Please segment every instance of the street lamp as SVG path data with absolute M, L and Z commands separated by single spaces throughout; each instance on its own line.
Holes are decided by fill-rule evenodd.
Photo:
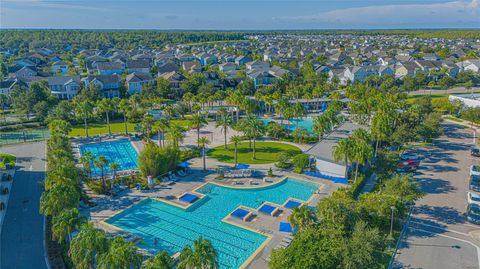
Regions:
M 391 211 L 391 217 L 390 232 L 390 236 L 392 236 L 393 228 L 394 217 L 394 213 L 395 207 L 393 206 L 390 207 Z

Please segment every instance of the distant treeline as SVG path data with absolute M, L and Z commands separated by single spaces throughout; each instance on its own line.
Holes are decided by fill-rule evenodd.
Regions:
M 19 48 L 24 51 L 32 48 L 45 47 L 60 49 L 70 46 L 77 48 L 91 49 L 116 47 L 114 48 L 131 49 L 145 47 L 155 48 L 162 47 L 167 44 L 174 44 L 208 42 L 227 40 L 244 40 L 246 32 L 197 32 L 193 31 L 189 32 L 173 31 L 135 30 L 130 31 L 112 30 L 0 30 L 0 48 Z
M 75 48 L 95 49 L 98 48 L 109 48 L 113 47 L 125 49 L 130 49 L 142 47 L 158 48 L 168 44 L 176 44 L 239 40 L 244 40 L 246 35 L 255 34 L 323 34 L 329 35 L 338 34 L 369 35 L 404 35 L 412 37 L 426 38 L 463 39 L 480 39 L 480 29 L 433 29 L 431 30 L 299 30 L 277 31 L 172 31 L 138 30 L 0 30 L 0 48 L 18 48 L 22 51 L 27 51 L 33 48 L 46 47 L 62 49 L 70 45 Z

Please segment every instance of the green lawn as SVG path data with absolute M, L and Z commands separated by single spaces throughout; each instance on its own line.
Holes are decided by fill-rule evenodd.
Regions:
M 273 163 L 277 161 L 278 157 L 281 152 L 287 152 L 293 155 L 298 154 L 303 152 L 299 148 L 292 145 L 280 143 L 272 142 L 256 142 L 256 159 L 252 161 L 252 151 L 249 147 L 249 141 L 245 142 L 239 143 L 238 148 L 238 163 L 253 164 L 264 164 Z M 229 147 L 225 150 L 223 145 L 212 149 L 208 153 L 209 156 L 218 160 L 222 162 L 230 163 L 234 163 L 234 148 L 233 144 L 228 144 L 227 147 Z
M 99 135 L 108 133 L 108 128 L 106 123 L 89 123 L 88 128 L 89 136 Z M 85 129 L 83 124 L 73 126 L 72 131 L 68 134 L 71 136 L 85 136 Z M 115 122 L 110 124 L 111 132 L 114 133 L 124 133 L 124 122 Z M 187 127 L 189 123 L 189 120 L 171 120 L 171 124 L 177 124 L 183 127 Z M 128 123 L 127 121 L 127 126 L 128 132 L 135 132 L 135 123 Z

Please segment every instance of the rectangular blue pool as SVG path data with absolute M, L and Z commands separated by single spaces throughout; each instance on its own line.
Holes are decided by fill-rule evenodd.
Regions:
M 104 142 L 92 143 L 80 145 L 80 153 L 82 157 L 85 152 L 89 151 L 97 158 L 100 156 L 105 156 L 109 163 L 104 169 L 104 174 L 110 174 L 114 172 L 107 167 L 112 163 L 117 163 L 120 167 L 117 171 L 122 171 L 134 169 L 138 169 L 138 154 L 134 147 L 128 139 L 123 139 L 119 140 L 109 141 Z M 99 168 L 92 164 L 92 176 L 101 176 L 101 171 Z
M 273 186 L 251 189 L 237 189 L 224 187 L 213 184 L 207 184 L 196 191 L 206 196 L 186 210 L 160 201 L 147 199 L 129 208 L 107 220 L 106 222 L 145 239 L 138 246 L 152 253 L 162 250 L 166 251 L 171 255 L 182 250 L 187 245 L 192 245 L 194 240 L 202 237 L 211 241 L 218 254 L 220 268 L 239 268 L 268 237 L 221 221 L 240 205 L 256 208 L 266 201 L 278 204 L 283 204 L 290 198 L 302 200 L 308 200 L 320 186 L 313 183 L 292 179 L 288 179 Z M 273 231 L 279 227 L 269 227 Z M 154 244 L 155 237 L 159 243 Z

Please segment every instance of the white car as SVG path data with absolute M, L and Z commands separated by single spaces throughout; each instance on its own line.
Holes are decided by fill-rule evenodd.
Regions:
M 471 165 L 470 168 L 470 175 L 479 175 L 480 177 L 480 165 Z
M 480 195 L 477 194 L 472 192 L 468 192 L 467 196 L 468 202 L 468 204 L 475 204 L 480 206 Z
M 405 153 L 403 154 L 402 154 L 400 158 L 403 160 L 419 160 L 420 158 L 421 157 L 417 154 L 413 153 Z

